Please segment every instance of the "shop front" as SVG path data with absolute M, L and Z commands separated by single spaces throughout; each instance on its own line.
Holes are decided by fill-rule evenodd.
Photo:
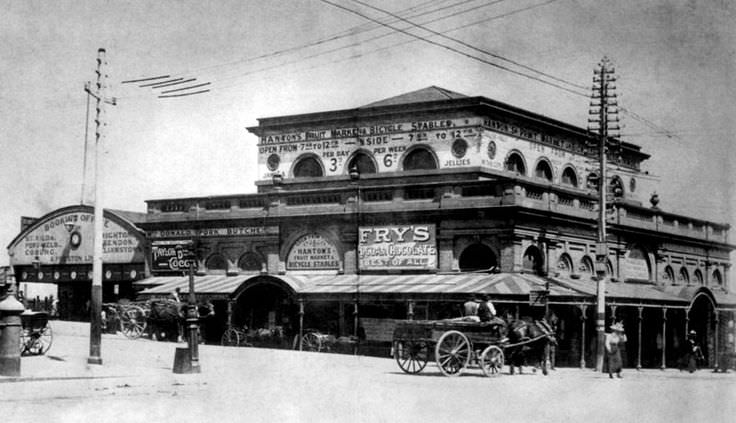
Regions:
M 19 286 L 30 284 L 48 284 L 56 287 L 58 303 L 57 310 L 59 318 L 71 320 L 89 320 L 89 303 L 91 295 L 94 228 L 94 213 L 92 207 L 78 205 L 56 210 L 30 223 L 8 246 L 9 260 Z M 106 210 L 104 214 L 103 239 L 103 302 L 114 302 L 124 298 L 131 299 L 135 297 L 133 283 L 145 277 L 146 269 L 145 236 L 135 223 L 140 214 Z

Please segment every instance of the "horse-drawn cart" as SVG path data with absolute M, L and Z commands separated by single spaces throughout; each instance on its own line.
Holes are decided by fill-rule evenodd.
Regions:
M 413 374 L 421 372 L 433 357 L 441 373 L 447 376 L 457 376 L 471 365 L 478 365 L 484 374 L 489 377 L 499 375 L 507 359 L 512 373 L 514 365 L 520 367 L 527 356 L 536 356 L 544 374 L 547 375 L 547 344 L 556 342 L 554 335 L 548 325 L 542 321 L 517 320 L 509 323 L 497 318 L 489 322 L 469 321 L 461 318 L 429 321 L 402 321 L 397 324 L 393 336 L 393 346 L 394 356 L 400 368 L 406 373 Z
M 426 366 L 432 354 L 440 371 L 447 376 L 457 376 L 472 363 L 477 363 L 487 377 L 498 375 L 504 363 L 503 345 L 509 340 L 505 337 L 505 324 L 497 322 L 476 322 L 451 319 L 432 321 L 403 321 L 398 323 L 393 335 L 393 344 L 394 356 L 400 368 L 406 373 L 415 374 L 421 372 Z
M 21 314 L 20 355 L 43 355 L 50 349 L 53 339 L 52 330 L 48 320 L 49 315 L 45 312 L 38 312 L 26 311 Z

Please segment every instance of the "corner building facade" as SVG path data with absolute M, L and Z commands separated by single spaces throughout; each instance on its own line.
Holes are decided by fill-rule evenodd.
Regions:
M 150 200 L 146 217 L 138 223 L 152 246 L 194 239 L 198 246 L 196 294 L 211 297 L 220 313 L 220 332 L 228 325 L 282 330 L 290 337 L 311 328 L 340 337 L 354 337 L 361 353 L 389 354 L 392 330 L 397 320 L 458 317 L 469 294 L 488 294 L 501 314 L 538 316 L 553 312 L 559 321 L 557 365 L 591 367 L 595 360 L 595 321 L 598 173 L 586 130 L 483 97 L 470 97 L 434 86 L 353 109 L 260 119 L 258 125 L 247 129 L 259 139 L 257 194 Z M 733 353 L 735 297 L 729 287 L 729 226 L 673 213 L 660 208 L 651 181 L 639 166 L 650 157 L 636 145 L 611 139 L 608 143 L 610 201 L 608 214 L 606 322 L 624 321 L 628 337 L 625 355 L 628 367 L 675 367 L 687 333 L 696 330 L 710 367 L 718 367 L 721 358 Z M 165 295 L 177 286 L 188 292 L 187 280 L 173 269 L 150 263 L 153 277 L 137 282 L 143 297 Z

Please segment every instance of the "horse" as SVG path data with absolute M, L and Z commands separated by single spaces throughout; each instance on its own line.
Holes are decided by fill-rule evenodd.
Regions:
M 162 299 L 152 300 L 148 303 L 150 310 L 148 317 L 148 322 L 150 333 L 154 339 L 176 342 L 182 334 L 185 317 L 182 313 L 184 312 L 181 304 L 173 300 Z
M 541 368 L 544 375 L 548 375 L 548 369 L 546 364 L 548 347 L 557 343 L 554 331 L 550 325 L 544 320 L 534 320 L 528 317 L 524 317 L 517 320 L 511 320 L 507 322 L 509 346 L 504 349 L 510 369 L 510 374 L 514 374 L 517 366 L 521 375 L 523 365 L 530 364 Z

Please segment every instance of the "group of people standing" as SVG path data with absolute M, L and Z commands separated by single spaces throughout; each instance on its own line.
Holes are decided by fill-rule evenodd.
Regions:
M 491 321 L 496 315 L 496 310 L 492 302 L 487 295 L 483 294 L 469 298 L 463 305 L 463 318 L 467 320 L 485 322 Z

